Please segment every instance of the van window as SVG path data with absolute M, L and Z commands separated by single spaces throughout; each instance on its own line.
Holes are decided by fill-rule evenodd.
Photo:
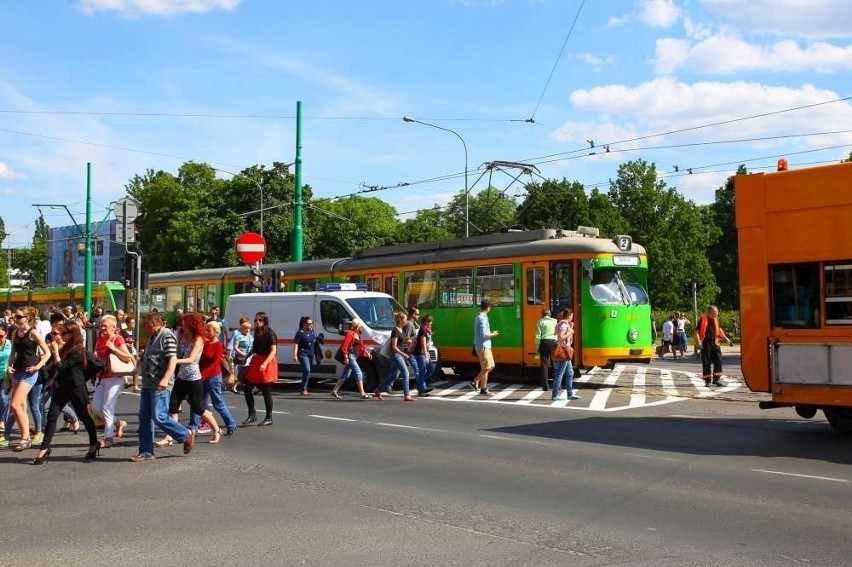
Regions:
M 337 301 L 331 300 L 322 300 L 320 303 L 320 311 L 322 328 L 326 332 L 341 334 L 340 327 L 345 320 L 350 321 L 352 317 L 343 305 Z M 342 332 L 345 333 L 348 329 L 348 323 Z
M 394 311 L 405 311 L 402 307 L 392 299 L 388 297 L 359 297 L 347 299 L 346 302 L 369 329 L 389 331 L 395 326 Z

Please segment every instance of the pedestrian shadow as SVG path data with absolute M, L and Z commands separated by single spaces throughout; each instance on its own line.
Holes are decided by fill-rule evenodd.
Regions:
M 590 417 L 487 429 L 491 433 L 512 434 L 557 440 L 570 441 L 697 455 L 740 456 L 754 456 L 770 458 L 794 458 L 852 465 L 852 454 L 849 450 L 849 438 L 835 433 L 827 422 L 790 419 L 639 417 Z

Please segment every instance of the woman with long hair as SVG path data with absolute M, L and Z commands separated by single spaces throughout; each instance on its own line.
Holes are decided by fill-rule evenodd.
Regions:
M 277 343 L 277 335 L 269 326 L 269 316 L 264 312 L 258 312 L 255 316 L 255 330 L 252 348 L 249 353 L 251 359 L 246 374 L 246 383 L 244 387 L 244 393 L 249 415 L 242 425 L 246 426 L 257 421 L 254 401 L 253 386 L 258 388 L 263 395 L 266 413 L 265 419 L 257 426 L 269 426 L 273 424 L 272 413 L 273 406 L 270 386 L 278 380 Z
M 220 321 L 208 320 L 206 324 L 204 344 L 199 364 L 200 373 L 202 378 L 203 398 L 206 409 L 211 407 L 217 411 L 225 421 L 226 435 L 232 435 L 236 428 L 236 422 L 224 400 L 222 393 L 222 361 L 224 350 L 220 339 L 221 331 Z M 198 427 L 200 419 L 198 414 L 192 413 L 189 425 L 193 429 Z M 216 429 L 210 442 L 214 444 L 220 442 L 220 432 Z
M 177 360 L 178 370 L 176 374 L 169 402 L 169 412 L 173 419 L 177 419 L 182 402 L 186 400 L 190 407 L 190 430 L 194 432 L 192 414 L 196 414 L 204 421 L 209 424 L 213 432 L 215 443 L 219 440 L 221 432 L 218 424 L 210 411 L 205 409 L 203 403 L 203 388 L 200 363 L 204 347 L 204 339 L 206 332 L 206 320 L 200 313 L 190 312 L 180 318 L 177 348 Z M 172 438 L 167 436 L 164 440 L 156 442 L 157 446 L 165 446 L 173 444 Z
M 395 326 L 389 339 L 390 340 L 391 368 L 389 375 L 385 379 L 375 390 L 375 395 L 379 400 L 383 400 L 383 391 L 391 391 L 397 376 L 401 376 L 404 396 L 404 401 L 409 402 L 413 402 L 417 400 L 410 395 L 409 386 L 409 375 L 407 364 L 410 355 L 403 350 L 405 342 L 405 334 L 403 330 L 407 320 L 407 315 L 403 312 L 398 312 L 395 316 Z
M 51 453 L 51 445 L 59 415 L 66 404 L 70 402 L 79 418 L 83 423 L 89 436 L 89 449 L 85 456 L 87 460 L 95 458 L 98 454 L 100 446 L 98 442 L 95 424 L 87 411 L 88 395 L 84 371 L 88 363 L 79 326 L 76 322 L 71 321 L 65 324 L 60 333 L 53 336 L 49 346 L 57 372 L 57 383 L 48 413 L 44 437 L 39 451 L 32 464 L 40 465 L 46 462 Z
M 339 390 L 351 374 L 354 374 L 361 399 L 369 399 L 373 397 L 365 392 L 363 384 L 363 374 L 357 362 L 358 357 L 365 357 L 372 359 L 371 354 L 367 351 L 361 336 L 364 325 L 360 319 L 353 319 L 350 324 L 350 329 L 345 336 L 341 348 L 344 358 L 346 366 L 341 376 L 331 391 L 332 398 L 340 399 Z
M 427 395 L 433 389 L 427 386 L 427 380 L 429 376 L 429 367 L 431 362 L 428 348 L 432 338 L 432 332 L 433 315 L 427 314 L 421 319 L 421 325 L 417 333 L 411 356 L 416 362 L 416 382 L 418 393 L 421 397 Z
M 100 445 L 105 448 L 115 445 L 116 441 L 122 438 L 124 429 L 127 425 L 127 421 L 116 419 L 115 410 L 118 399 L 124 387 L 124 377 L 113 374 L 108 361 L 110 355 L 116 355 L 122 362 L 128 362 L 132 360 L 132 356 L 117 326 L 117 319 L 112 315 L 103 315 L 100 322 L 100 331 L 95 348 L 95 354 L 104 361 L 106 366 L 103 372 L 99 375 L 92 402 L 93 412 L 104 419 L 104 438 Z
M 570 360 L 557 360 L 555 364 L 552 392 L 552 401 L 558 401 L 566 399 L 570 401 L 580 399 L 579 395 L 574 394 L 573 387 L 573 379 L 574 375 L 572 361 Z M 557 317 L 558 321 L 556 327 L 557 344 L 566 347 L 573 347 L 574 328 L 573 311 L 571 308 L 566 308 L 559 313 Z M 566 398 L 561 398 L 560 393 L 563 377 L 565 380 Z
M 36 314 L 36 310 L 19 308 L 15 312 L 16 329 L 12 337 L 11 362 L 7 371 L 12 373 L 12 383 L 10 393 L 10 414 L 7 420 L 3 440 L 0 440 L 0 447 L 9 447 L 11 438 L 11 431 L 17 421 L 21 434 L 20 442 L 12 449 L 16 451 L 22 451 L 32 447 L 27 412 L 27 398 L 38 380 L 39 372 L 51 356 L 43 337 L 34 327 L 30 326 L 31 322 Z M 40 403 L 37 399 L 32 407 L 32 411 L 41 411 Z

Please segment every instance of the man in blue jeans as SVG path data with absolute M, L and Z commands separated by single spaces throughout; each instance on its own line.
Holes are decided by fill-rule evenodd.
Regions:
M 139 452 L 131 458 L 132 463 L 154 459 L 154 423 L 167 434 L 177 441 L 183 443 L 184 453 L 189 454 L 193 447 L 195 439 L 195 431 L 183 426 L 169 416 L 168 409 L 170 394 L 170 387 L 173 381 L 177 358 L 176 351 L 177 343 L 174 333 L 165 327 L 159 313 L 147 313 L 143 319 L 143 326 L 149 337 L 147 346 L 142 357 L 140 404 L 138 416 L 139 420 Z

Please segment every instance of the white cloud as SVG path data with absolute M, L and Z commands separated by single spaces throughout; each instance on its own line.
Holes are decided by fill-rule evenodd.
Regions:
M 765 45 L 752 44 L 739 37 L 722 32 L 692 44 L 686 39 L 664 38 L 657 40 L 654 67 L 657 72 L 663 74 L 671 73 L 680 68 L 688 68 L 690 72 L 718 74 L 759 70 L 782 72 L 813 71 L 828 73 L 852 70 L 852 45 L 840 46 L 824 42 L 815 42 L 803 47 L 791 40 L 784 40 Z
M 646 24 L 652 27 L 656 27 L 667 28 L 677 22 L 681 15 L 681 9 L 675 4 L 673 0 L 644 0 L 641 6 L 641 10 L 639 15 L 639 19 Z
M 600 70 L 603 66 L 613 65 L 615 62 L 615 58 L 611 55 L 600 57 L 594 54 L 587 52 L 574 56 L 596 70 Z
M 6 163 L 0 162 L 0 179 L 6 180 L 19 179 L 25 177 L 19 173 L 12 170 Z
M 848 0 L 701 0 L 702 4 L 713 14 L 726 20 L 739 31 L 751 33 L 765 33 L 790 37 L 815 39 L 842 38 L 852 37 L 852 9 Z
M 96 13 L 113 11 L 125 16 L 132 16 L 149 15 L 166 16 L 181 13 L 202 13 L 217 9 L 232 10 L 243 0 L 78 0 L 76 7 L 88 16 Z

